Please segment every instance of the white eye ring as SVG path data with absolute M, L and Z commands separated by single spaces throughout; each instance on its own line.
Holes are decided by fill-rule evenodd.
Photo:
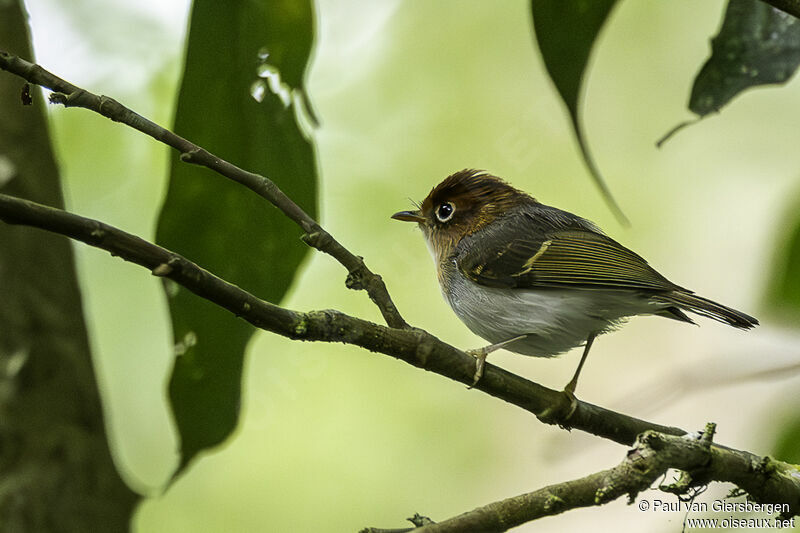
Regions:
M 451 202 L 444 202 L 437 207 L 435 214 L 437 218 L 440 222 L 444 223 L 450 220 L 453 216 L 455 212 L 455 205 Z

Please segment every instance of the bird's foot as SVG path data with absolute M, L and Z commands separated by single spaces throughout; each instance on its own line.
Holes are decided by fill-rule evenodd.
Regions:
M 465 351 L 467 354 L 476 358 L 476 367 L 472 384 L 468 386 L 468 390 L 472 388 L 476 385 L 483 375 L 485 364 L 485 360 L 490 352 L 487 350 L 488 346 L 483 348 L 475 349 Z
M 468 390 L 472 388 L 479 382 L 483 375 L 486 359 L 489 354 L 511 343 L 526 337 L 528 335 L 520 335 L 495 344 L 476 349 L 466 350 L 466 353 L 476 358 L 476 370 L 474 375 L 472 384 L 468 386 Z
M 536 414 L 537 418 L 541 421 L 548 424 L 555 424 L 564 427 L 576 410 L 578 405 L 578 401 L 574 393 L 574 388 L 568 384 L 553 403 L 541 412 Z

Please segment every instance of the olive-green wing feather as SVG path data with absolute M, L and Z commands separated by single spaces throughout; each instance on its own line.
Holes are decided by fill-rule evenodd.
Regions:
M 758 320 L 744 313 L 699 296 L 669 281 L 649 266 L 643 258 L 603 234 L 589 222 L 569 213 L 540 204 L 519 215 L 513 215 L 499 224 L 493 224 L 462 240 L 456 248 L 455 261 L 462 273 L 474 282 L 491 287 L 520 288 L 575 288 L 620 289 L 639 291 L 648 294 L 653 302 L 666 306 L 656 313 L 671 318 L 686 322 L 693 322 L 682 310 L 690 311 L 742 329 L 748 329 L 758 324 Z
M 680 289 L 649 266 L 643 258 L 603 234 L 575 224 L 563 228 L 543 227 L 531 218 L 521 218 L 475 240 L 470 239 L 457 255 L 457 264 L 464 275 L 475 282 L 486 286 L 515 288 L 597 288 L 642 290 L 659 292 Z

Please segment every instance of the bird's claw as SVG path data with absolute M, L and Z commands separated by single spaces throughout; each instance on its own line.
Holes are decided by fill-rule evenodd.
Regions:
M 545 423 L 552 424 L 557 424 L 563 427 L 575 412 L 578 405 L 578 401 L 573 391 L 567 386 L 559 395 L 558 399 L 552 404 L 536 415 L 539 420 Z
M 472 389 L 479 382 L 483 375 L 485 364 L 485 362 L 489 352 L 484 348 L 479 349 L 467 350 L 466 353 L 476 358 L 476 369 L 474 375 L 472 384 L 468 386 L 468 389 Z
M 476 358 L 476 369 L 472 383 L 467 389 L 471 389 L 476 385 L 483 375 L 486 359 L 489 354 L 509 344 L 518 340 L 524 339 L 527 335 L 520 335 L 497 343 L 477 349 L 467 350 L 464 352 Z

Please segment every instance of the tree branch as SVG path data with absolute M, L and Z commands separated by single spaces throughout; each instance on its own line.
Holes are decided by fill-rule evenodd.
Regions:
M 388 355 L 465 384 L 472 384 L 475 363 L 473 358 L 421 329 L 386 327 L 333 310 L 298 312 L 269 303 L 218 277 L 179 255 L 107 224 L 22 199 L 0 194 L 0 219 L 11 224 L 24 224 L 64 235 L 108 251 L 114 255 L 147 268 L 155 275 L 173 280 L 199 296 L 219 305 L 257 327 L 289 338 L 307 341 L 343 342 Z M 573 413 L 565 416 L 569 402 L 562 393 L 544 387 L 487 363 L 483 377 L 474 388 L 538 415 L 549 410 L 548 422 L 558 424 L 568 429 L 578 429 L 625 444 L 633 444 L 637 435 L 649 431 L 665 442 L 692 442 L 690 438 L 668 439 L 687 434 L 682 429 L 657 425 L 579 401 Z M 704 484 L 714 480 L 732 481 L 752 495 L 758 501 L 789 504 L 791 514 L 800 512 L 800 472 L 796 466 L 713 444 L 706 438 L 705 451 L 711 459 L 705 462 L 675 462 L 670 454 L 668 467 L 692 469 L 705 467 L 692 474 L 693 485 Z M 543 505 L 551 510 L 573 500 L 575 504 L 561 508 L 560 512 L 574 507 L 604 503 L 633 490 L 644 478 L 634 469 L 617 467 L 633 476 L 626 484 L 605 472 L 562 485 L 576 494 L 568 500 L 552 487 L 488 506 L 452 520 L 508 520 L 510 509 L 525 508 L 528 517 Z M 462 524 L 459 529 L 444 529 L 440 531 L 463 531 L 476 529 Z M 684 455 L 695 458 L 688 450 Z M 646 441 L 653 448 L 653 440 Z
M 270 202 L 301 227 L 305 233 L 303 240 L 309 245 L 333 257 L 348 270 L 347 288 L 365 290 L 381 312 L 386 323 L 393 328 L 408 328 L 407 324 L 400 315 L 389 294 L 381 277 L 369 270 L 362 258 L 350 252 L 266 177 L 244 170 L 220 158 L 182 137 L 141 116 L 112 98 L 92 93 L 70 83 L 37 65 L 0 50 L 0 69 L 10 72 L 32 83 L 55 91 L 50 97 L 50 101 L 69 107 L 79 107 L 94 111 L 114 121 L 126 124 L 179 151 L 183 161 L 204 166 L 246 187 Z
M 341 342 L 355 345 L 391 356 L 423 369 L 431 371 L 467 385 L 472 384 L 475 368 L 475 359 L 423 330 L 415 328 L 390 328 L 332 310 L 301 312 L 293 311 L 265 301 L 218 277 L 178 254 L 104 223 L 16 197 L 0 194 L 0 219 L 10 224 L 28 225 L 63 235 L 101 249 L 146 268 L 154 275 L 171 279 L 197 295 L 226 309 L 257 327 L 290 338 L 308 341 Z M 484 375 L 474 388 L 538 415 L 548 410 L 548 423 L 581 430 L 624 444 L 631 444 L 638 434 L 649 429 L 673 435 L 685 434 L 683 429 L 654 424 L 579 401 L 573 413 L 568 418 L 569 402 L 562 393 L 534 383 L 487 363 Z
M 579 479 L 548 486 L 532 492 L 489 504 L 444 521 L 408 530 L 417 533 L 451 533 L 469 531 L 479 531 L 485 533 L 500 533 L 529 521 L 562 513 L 575 508 L 603 505 L 627 494 L 629 504 L 634 502 L 638 494 L 647 489 L 671 468 L 690 473 L 687 482 L 680 486 L 679 493 L 686 494 L 691 488 L 704 486 L 711 481 L 733 482 L 746 491 L 758 502 L 783 504 L 776 510 L 786 517 L 800 513 L 800 480 L 797 468 L 750 454 L 712 445 L 715 424 L 709 424 L 701 435 L 685 435 L 680 437 L 649 431 L 641 434 L 621 464 Z M 673 486 L 660 486 L 664 492 L 677 492 Z M 361 533 L 369 533 L 376 530 L 368 528 Z
M 441 342 L 427 332 L 409 327 L 397 312 L 380 277 L 368 270 L 361 259 L 345 249 L 268 179 L 236 167 L 183 138 L 124 107 L 112 98 L 94 95 L 19 57 L 0 51 L 0 68 L 55 91 L 50 99 L 69 107 L 83 107 L 130 126 L 180 151 L 184 160 L 201 164 L 251 189 L 274 204 L 307 232 L 303 239 L 312 246 L 333 256 L 348 268 L 347 286 L 356 289 L 365 288 L 381 310 L 390 329 L 333 311 L 295 313 L 262 301 L 206 271 L 185 258 L 100 222 L 10 197 L 3 197 L 4 220 L 47 229 L 101 248 L 148 268 L 155 274 L 170 278 L 202 297 L 214 302 L 259 327 L 295 339 L 345 342 L 384 353 L 466 384 L 471 384 L 474 376 L 474 359 L 453 347 Z M 547 411 L 547 423 L 580 429 L 625 444 L 631 444 L 638 434 L 648 429 L 678 435 L 685 433 L 682 429 L 657 425 L 620 414 L 583 402 L 571 413 L 568 399 L 561 394 L 490 365 L 476 388 L 539 415 Z M 341 335 L 332 334 L 337 328 L 341 328 Z

